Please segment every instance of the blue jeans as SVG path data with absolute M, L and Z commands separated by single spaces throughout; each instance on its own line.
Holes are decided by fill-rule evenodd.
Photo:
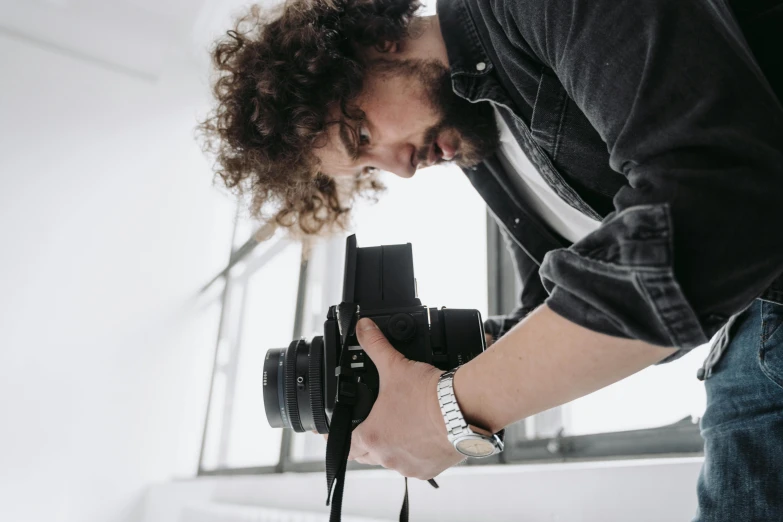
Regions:
M 706 380 L 707 408 L 701 423 L 701 430 L 705 443 L 705 459 L 698 482 L 699 510 L 693 522 L 757 522 L 783 521 L 783 327 L 783 306 L 757 299 L 738 319 L 731 332 L 732 338 L 727 350 Z

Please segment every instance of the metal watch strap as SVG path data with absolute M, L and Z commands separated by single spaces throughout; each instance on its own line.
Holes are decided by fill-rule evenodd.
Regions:
M 469 428 L 462 414 L 457 402 L 453 387 L 453 378 L 458 368 L 452 370 L 441 375 L 437 388 L 438 397 L 441 409 L 447 429 L 449 441 L 453 443 L 456 437 L 468 431 Z

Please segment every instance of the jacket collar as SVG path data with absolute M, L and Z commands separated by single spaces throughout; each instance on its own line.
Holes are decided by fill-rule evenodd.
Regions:
M 439 20 L 442 35 L 446 46 L 452 80 L 456 89 L 460 81 L 485 76 L 492 71 L 493 65 L 479 38 L 477 29 L 464 0 L 437 0 L 436 9 Z

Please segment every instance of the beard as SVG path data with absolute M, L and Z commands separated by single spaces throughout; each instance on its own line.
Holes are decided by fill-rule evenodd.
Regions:
M 457 152 L 450 161 L 461 167 L 473 167 L 492 154 L 499 146 L 499 133 L 492 105 L 488 102 L 471 103 L 453 92 L 449 69 L 436 60 L 377 60 L 371 68 L 381 74 L 401 74 L 421 83 L 425 91 L 426 101 L 439 116 L 439 121 L 425 132 L 423 145 L 419 147 L 418 162 L 426 162 L 428 154 L 438 137 L 445 133 L 456 134 L 459 142 Z

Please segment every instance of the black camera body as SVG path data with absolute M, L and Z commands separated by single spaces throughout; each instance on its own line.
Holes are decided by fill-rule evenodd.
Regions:
M 467 362 L 487 349 L 480 311 L 467 309 L 429 308 L 421 304 L 416 293 L 411 244 L 358 248 L 353 234 L 347 239 L 342 302 L 329 308 L 324 326 L 324 335 L 315 337 L 311 344 L 303 339 L 292 342 L 288 348 L 268 350 L 264 366 L 264 400 L 267 417 L 271 427 L 288 427 L 298 432 L 313 431 L 327 434 L 341 386 L 348 382 L 354 396 L 352 422 L 355 426 L 368 416 L 378 395 L 380 384 L 377 369 L 356 340 L 355 329 L 358 319 L 366 317 L 374 321 L 395 349 L 411 360 L 425 362 L 446 372 Z

